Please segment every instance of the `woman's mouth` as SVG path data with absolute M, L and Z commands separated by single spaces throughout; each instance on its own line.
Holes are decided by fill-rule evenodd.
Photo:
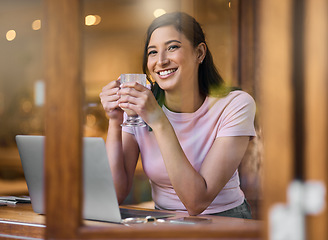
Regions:
M 177 67 L 176 69 L 170 69 L 157 72 L 157 74 L 161 76 L 161 77 L 165 77 L 170 75 L 176 71 L 177 71 Z

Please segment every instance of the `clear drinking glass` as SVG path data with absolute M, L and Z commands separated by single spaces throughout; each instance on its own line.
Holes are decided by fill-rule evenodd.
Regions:
M 138 116 L 136 112 L 132 110 L 122 108 L 127 114 L 128 115 L 127 119 L 123 122 L 121 126 L 131 126 L 129 127 L 141 126 L 143 127 L 147 125 L 145 123 L 140 116 Z M 142 85 L 146 87 L 146 74 L 121 74 L 121 76 L 120 80 L 121 84 L 126 83 L 133 82 L 137 82 Z

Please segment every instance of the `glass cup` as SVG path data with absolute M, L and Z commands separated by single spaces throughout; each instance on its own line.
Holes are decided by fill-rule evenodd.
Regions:
M 147 125 L 145 123 L 140 116 L 138 116 L 136 112 L 132 110 L 123 108 L 121 109 L 124 110 L 128 116 L 126 120 L 121 124 L 121 126 L 125 126 L 132 127 L 141 126 L 143 127 Z M 146 79 L 146 74 L 121 74 L 121 76 L 120 80 L 121 84 L 126 83 L 133 82 L 137 82 L 142 85 L 146 87 L 147 80 Z

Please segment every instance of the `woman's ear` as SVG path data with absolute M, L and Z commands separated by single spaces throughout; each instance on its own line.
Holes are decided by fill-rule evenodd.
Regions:
M 199 44 L 196 49 L 198 63 L 199 61 L 200 65 L 203 61 L 206 55 L 206 44 L 203 42 Z

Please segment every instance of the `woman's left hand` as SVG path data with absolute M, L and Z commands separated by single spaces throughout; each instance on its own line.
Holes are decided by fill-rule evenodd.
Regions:
M 122 88 L 118 92 L 120 98 L 118 102 L 120 107 L 129 109 L 135 111 L 151 128 L 162 120 L 160 119 L 166 118 L 166 117 L 160 106 L 158 104 L 152 92 L 146 87 L 136 82 L 132 83 L 125 83 L 120 86 Z

